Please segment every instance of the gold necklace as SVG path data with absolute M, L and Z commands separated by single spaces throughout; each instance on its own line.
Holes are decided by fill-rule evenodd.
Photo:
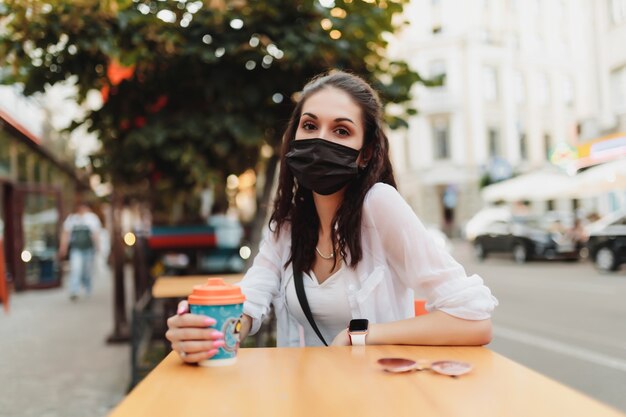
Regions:
M 320 251 L 316 245 L 316 251 L 320 256 L 321 257 L 326 260 L 330 260 L 334 258 L 335 254 L 334 251 L 328 256 L 323 255 Z

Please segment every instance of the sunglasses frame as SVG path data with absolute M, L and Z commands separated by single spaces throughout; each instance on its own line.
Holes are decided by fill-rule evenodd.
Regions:
M 404 373 L 416 371 L 430 370 L 438 374 L 453 377 L 455 378 L 469 373 L 474 368 L 470 363 L 452 360 L 439 360 L 431 362 L 426 360 L 415 360 L 404 358 L 380 358 L 377 362 L 386 372 L 395 373 Z

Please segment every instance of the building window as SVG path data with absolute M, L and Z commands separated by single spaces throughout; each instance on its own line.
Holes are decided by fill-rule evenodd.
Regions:
M 610 11 L 611 15 L 611 20 L 615 25 L 619 25 L 625 23 L 626 23 L 626 0 L 611 0 L 611 7 Z
M 0 129 L 0 177 L 4 177 L 11 178 L 11 164 L 10 145 L 10 141 L 8 136 Z
M 612 100 L 613 110 L 618 113 L 626 112 L 626 65 L 616 70 L 612 71 L 610 79 L 612 94 Z
M 21 145 L 17 147 L 17 181 L 22 182 L 28 182 L 28 166 L 29 168 L 28 159 L 28 149 L 24 146 Z
M 49 168 L 49 163 L 46 159 L 42 159 L 40 164 L 38 164 L 40 176 L 40 183 L 43 184 L 48 184 L 49 182 L 48 172 Z
M 520 104 L 524 103 L 525 99 L 525 89 L 524 80 L 521 71 L 515 71 L 513 75 L 513 79 L 514 95 L 515 103 L 519 105 Z
M 544 22 L 541 8 L 541 4 L 539 0 L 531 0 L 528 4 L 529 9 L 530 7 L 532 38 L 535 47 L 539 48 L 546 47 L 543 44 L 543 32 L 542 34 L 543 28 L 542 27 Z
M 494 128 L 488 128 L 488 147 L 490 159 L 501 155 L 500 142 L 499 137 L 499 133 L 498 129 Z
M 43 165 L 42 160 L 38 155 L 34 155 L 33 161 L 32 172 L 32 182 L 38 184 L 43 183 L 42 167 Z
M 497 101 L 498 97 L 498 83 L 497 70 L 493 67 L 483 67 L 483 98 L 487 101 L 492 102 Z
M 444 60 L 434 60 L 429 65 L 429 76 L 431 80 L 438 79 L 436 78 L 442 77 L 442 83 L 440 87 L 441 88 L 445 87 L 446 81 L 446 65 Z
M 573 105 L 574 99 L 574 88 L 572 79 L 568 76 L 564 76 L 566 77 L 563 80 L 563 100 L 565 104 L 571 107 Z
M 527 136 L 525 132 L 521 132 L 520 131 L 519 136 L 520 157 L 523 161 L 528 159 L 528 151 Z
M 444 119 L 436 119 L 433 124 L 433 133 L 435 156 L 436 159 L 450 159 L 450 147 L 449 128 L 448 121 Z
M 550 98 L 550 93 L 549 89 L 550 87 L 549 83 L 548 78 L 545 74 L 540 74 L 538 78 L 538 82 L 537 91 L 540 105 L 545 106 L 549 104 Z
M 518 35 L 517 33 L 512 35 L 511 41 L 513 48 L 517 51 L 521 50 L 521 43 L 519 33 Z
M 551 149 L 552 149 L 551 138 L 549 134 L 544 134 L 544 146 L 545 156 L 547 160 L 549 160 Z
M 558 9 L 552 11 L 554 12 L 552 13 L 560 15 L 560 21 L 561 19 L 560 28 L 560 41 L 564 44 L 566 44 L 569 37 L 569 14 L 568 4 L 569 2 L 564 0 L 560 0 L 558 5 Z

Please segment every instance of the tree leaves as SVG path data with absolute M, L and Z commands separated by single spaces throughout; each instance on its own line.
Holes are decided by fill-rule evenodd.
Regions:
M 8 0 L 0 8 L 0 15 L 7 28 L 0 38 L 0 52 L 11 70 L 0 73 L 1 83 L 24 83 L 26 95 L 45 90 L 45 86 L 76 76 L 79 102 L 83 100 L 91 89 L 103 90 L 108 99 L 101 109 L 90 112 L 82 122 L 88 123 L 90 131 L 98 133 L 103 149 L 92 158 L 95 171 L 116 183 L 143 184 L 148 179 L 155 190 L 187 193 L 206 185 L 206 178 L 241 172 L 258 164 L 262 143 L 278 148 L 281 133 L 292 109 L 291 97 L 313 76 L 330 68 L 347 69 L 365 77 L 379 90 L 384 101 L 399 104 L 409 102 L 412 84 L 424 81 L 403 62 L 390 62 L 384 55 L 387 43 L 383 34 L 393 32 L 392 16 L 401 11 L 405 1 L 336 1 L 333 8 L 324 8 L 316 1 L 253 0 L 200 2 L 107 0 L 102 2 L 61 0 L 53 2 Z M 116 84 L 106 75 L 113 62 L 133 68 L 132 76 Z M 392 127 L 407 125 L 400 116 L 388 117 Z

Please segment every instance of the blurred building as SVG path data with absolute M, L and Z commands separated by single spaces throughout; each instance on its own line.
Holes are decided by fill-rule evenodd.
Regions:
M 599 100 L 597 117 L 583 124 L 585 136 L 590 137 L 616 132 L 626 132 L 626 0 L 594 0 L 596 6 L 593 16 L 596 41 L 592 58 L 597 64 L 597 72 Z
M 61 282 L 57 253 L 60 230 L 63 219 L 73 208 L 76 190 L 86 187 L 86 183 L 78 177 L 75 167 L 61 160 L 43 145 L 45 133 L 45 113 L 34 101 L 20 96 L 9 87 L 1 87 L 0 92 L 0 235 L 4 249 L 3 255 L 9 280 L 17 290 L 58 286 Z
M 390 54 L 405 59 L 425 77 L 446 76 L 443 86 L 433 88 L 417 87 L 414 95 L 419 114 L 410 120 L 408 129 L 391 134 L 392 157 L 397 170 L 400 189 L 425 222 L 438 224 L 452 232 L 483 206 L 480 194 L 480 185 L 552 165 L 551 157 L 556 149 L 575 149 L 580 144 L 608 133 L 624 130 L 626 94 L 625 0 L 474 0 L 461 2 L 449 0 L 413 0 L 406 8 L 405 16 L 409 23 L 390 47 Z

